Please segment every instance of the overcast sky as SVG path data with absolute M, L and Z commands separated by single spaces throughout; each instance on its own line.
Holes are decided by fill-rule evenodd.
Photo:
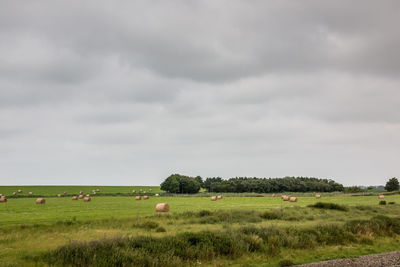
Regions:
M 171 173 L 229 178 L 237 176 L 273 177 L 294 176 L 309 176 L 333 179 L 346 185 L 380 185 L 393 176 L 400 176 L 400 0 L 270 1 L 173 1 L 80 1 L 29 1 L 1 0 L 0 5 L 0 184 L 54 184 L 157 185 Z

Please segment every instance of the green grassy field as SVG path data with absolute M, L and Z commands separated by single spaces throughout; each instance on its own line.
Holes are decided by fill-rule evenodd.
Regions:
M 123 249 L 124 259 L 134 258 L 144 260 L 127 266 L 150 266 L 155 258 L 160 265 L 180 265 L 223 266 L 230 265 L 243 266 L 279 266 L 284 259 L 297 264 L 340 257 L 356 256 L 373 253 L 400 250 L 400 236 L 393 230 L 400 221 L 400 195 L 385 196 L 385 202 L 396 202 L 390 205 L 379 205 L 377 196 L 324 195 L 320 200 L 309 196 L 300 196 L 296 203 L 282 201 L 279 197 L 225 197 L 221 200 L 212 201 L 207 197 L 152 197 L 148 200 L 136 201 L 133 196 L 94 196 L 91 202 L 74 201 L 69 197 L 56 198 L 48 197 L 45 205 L 37 205 L 33 198 L 12 198 L 6 203 L 0 203 L 0 266 L 40 266 L 52 263 L 57 266 L 76 265 L 52 252 L 59 247 L 66 256 L 69 249 L 61 246 L 71 244 L 91 255 L 84 243 L 75 244 L 74 242 L 97 240 L 104 242 L 125 237 L 143 237 L 157 240 L 147 242 L 172 242 L 165 238 L 176 238 L 173 244 L 181 242 L 185 237 L 182 233 L 197 233 L 201 236 L 208 233 L 221 235 L 218 240 L 231 236 L 240 238 L 233 243 L 244 244 L 244 248 L 233 250 L 231 254 L 220 254 L 201 251 L 201 245 L 196 252 L 188 251 L 189 258 L 183 259 L 178 252 L 172 257 L 170 253 L 157 255 L 151 255 L 144 247 L 141 255 L 148 255 L 146 259 Z M 317 202 L 334 203 L 347 207 L 347 211 L 311 208 L 307 206 Z M 30 190 L 49 196 L 68 190 L 64 187 L 34 187 Z M 155 204 L 166 201 L 171 207 L 169 214 L 155 214 Z M 264 240 L 262 231 L 279 232 L 279 242 L 268 238 Z M 103 192 L 118 193 L 118 187 L 93 187 L 87 187 L 87 191 L 98 188 Z M 13 192 L 19 188 L 0 187 L 1 192 Z M 98 263 L 91 266 L 112 266 L 111 262 L 100 262 L 97 256 Z M 69 187 L 71 192 L 80 190 L 87 192 L 81 187 Z M 382 221 L 372 219 L 379 215 L 388 216 Z M 124 192 L 131 192 L 133 187 L 123 187 Z M 336 227 L 341 227 L 337 232 L 325 232 Z M 319 246 L 320 240 L 332 240 Z M 29 192 L 28 187 L 20 187 L 25 193 Z M 128 241 L 120 240 L 114 242 L 121 244 Z M 153 193 L 158 191 L 157 187 L 153 187 Z M 270 249 L 275 242 L 276 248 Z M 338 236 L 340 232 L 348 234 Z M 43 253 L 50 253 L 46 258 Z M 120 251 L 115 255 L 122 255 Z
M 100 189 L 100 195 L 127 194 L 131 194 L 133 189 L 139 193 L 140 188 L 148 193 L 159 193 L 163 192 L 159 186 L 0 186 L 0 193 L 9 197 L 13 197 L 13 192 L 17 192 L 19 189 L 22 190 L 22 193 L 17 193 L 15 197 L 30 197 L 29 192 L 33 192 L 33 197 L 38 196 L 51 197 L 55 197 L 59 194 L 64 194 L 66 191 L 68 196 L 75 195 L 79 194 L 80 191 L 84 192 L 85 194 L 92 193 L 93 190 Z

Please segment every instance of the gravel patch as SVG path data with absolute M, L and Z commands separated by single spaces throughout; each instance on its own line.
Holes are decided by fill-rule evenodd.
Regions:
M 400 267 L 400 251 L 393 252 L 379 254 L 375 254 L 362 256 L 358 258 L 346 258 L 342 259 L 330 260 L 321 262 L 298 265 L 295 266 L 299 267 L 357 267 Z

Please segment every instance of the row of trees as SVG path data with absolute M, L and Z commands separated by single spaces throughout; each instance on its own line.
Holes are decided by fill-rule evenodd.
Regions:
M 250 192 L 262 193 L 285 192 L 324 192 L 343 191 L 344 189 L 343 185 L 329 179 L 322 179 L 306 177 L 295 177 L 273 178 L 256 178 L 238 177 L 225 180 L 219 177 L 207 178 L 204 182 L 200 176 L 195 177 L 191 177 L 178 174 L 173 174 L 166 179 L 161 185 L 161 189 L 170 193 L 198 193 L 201 187 L 210 192 L 233 192 L 237 193 Z
M 306 177 L 295 177 L 273 178 L 256 178 L 238 177 L 225 180 L 219 177 L 214 178 L 207 178 L 204 182 L 203 186 L 207 191 L 214 192 L 233 192 L 237 193 L 250 192 L 263 193 L 286 192 L 324 192 L 343 191 L 344 189 L 343 185 L 329 179 L 322 179 Z

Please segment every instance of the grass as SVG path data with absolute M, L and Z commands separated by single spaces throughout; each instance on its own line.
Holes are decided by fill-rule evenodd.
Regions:
M 123 260 L 126 266 L 171 265 L 195 265 L 208 266 L 244 265 L 253 266 L 278 266 L 287 262 L 297 264 L 340 257 L 353 256 L 387 251 L 400 250 L 400 236 L 398 232 L 398 223 L 400 211 L 400 204 L 380 205 L 377 196 L 351 196 L 325 195 L 320 199 L 308 196 L 300 196 L 297 203 L 285 202 L 277 197 L 226 197 L 222 200 L 214 201 L 204 197 L 152 197 L 148 200 L 135 201 L 133 197 L 93 196 L 92 202 L 72 201 L 70 197 L 54 198 L 46 198 L 46 205 L 36 205 L 32 198 L 15 198 L 0 204 L 0 266 L 40 266 L 52 263 L 59 265 L 78 265 L 76 261 L 85 267 L 85 257 L 93 262 L 93 251 L 101 251 L 105 247 L 111 257 L 98 258 L 98 265 L 114 263 Z M 169 214 L 155 214 L 155 204 L 166 201 L 171 207 Z M 71 258 L 69 253 L 74 249 L 88 252 L 81 257 Z M 389 202 L 399 203 L 400 195 L 389 195 L 384 198 Z M 227 247 L 229 254 L 224 252 Z M 347 210 L 340 210 L 344 206 Z
M 86 194 L 91 194 L 93 190 L 99 189 L 101 191 L 97 194 L 100 196 L 121 196 L 132 195 L 132 190 L 136 190 L 136 193 L 139 194 L 141 189 L 147 193 L 163 193 L 159 186 L 0 186 L 0 193 L 7 196 L 9 198 L 15 198 L 44 197 L 55 197 L 59 194 L 64 194 L 62 193 L 67 192 L 67 196 L 79 195 L 80 190 Z M 12 192 L 17 192 L 20 188 L 23 193 L 18 193 L 15 197 Z M 29 191 L 33 193 L 33 196 L 29 195 Z

